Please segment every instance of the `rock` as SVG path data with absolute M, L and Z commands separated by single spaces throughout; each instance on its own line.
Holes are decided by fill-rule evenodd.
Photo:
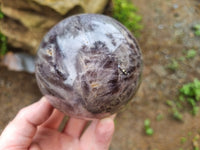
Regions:
M 45 33 L 53 26 L 61 20 L 71 15 L 81 13 L 101 13 L 109 0 L 97 0 L 99 1 L 91 0 L 72 0 L 74 1 L 68 0 L 0 0 L 0 3 L 2 7 L 1 10 L 6 16 L 3 20 L 0 21 L 0 30 L 8 39 L 8 43 L 14 47 L 21 48 L 27 51 L 32 54 L 36 54 L 40 42 Z
M 72 0 L 74 1 L 70 0 L 32 0 L 35 1 L 37 3 L 39 3 L 41 5 L 47 6 L 53 9 L 57 12 L 61 14 L 62 15 L 64 15 L 72 9 L 78 6 L 82 8 L 84 12 L 93 13 L 98 13 L 102 12 L 102 11 L 106 5 L 108 1 L 109 0 Z
M 13 46 L 19 48 L 21 48 L 32 54 L 36 54 L 37 50 L 37 46 L 38 47 L 41 40 L 43 36 L 46 32 L 41 30 L 34 29 L 30 30 L 23 26 L 19 23 L 11 19 L 7 19 L 7 18 L 0 21 L 0 31 L 5 35 L 8 37 L 8 43 Z
M 5 56 L 2 63 L 7 67 L 8 67 L 9 70 L 17 71 L 21 71 L 22 69 L 21 63 L 18 62 L 20 61 L 17 57 L 16 58 L 12 52 L 8 52 Z
M 52 105 L 59 110 L 67 115 L 79 118 L 89 119 L 102 118 L 108 116 L 124 108 L 129 101 L 133 98 L 140 84 L 142 69 L 142 58 L 139 46 L 135 39 L 127 29 L 121 24 L 112 18 L 103 15 L 87 14 L 83 14 L 67 18 L 52 28 L 45 36 L 40 46 L 37 57 L 35 68 L 36 77 L 40 88 L 43 94 L 47 96 Z
M 61 17 L 54 17 L 42 15 L 38 15 L 37 13 L 24 11 L 25 10 L 20 10 L 9 7 L 4 6 L 3 8 L 2 6 L 2 11 L 3 11 L 5 15 L 16 20 L 18 20 L 26 27 L 30 29 L 32 28 L 49 29 L 51 27 L 60 20 L 63 18 Z
M 6 6 L 7 7 L 9 7 L 21 10 L 28 10 L 26 11 L 30 10 L 28 11 L 31 12 L 29 11 L 36 12 L 39 14 L 44 14 L 50 16 L 56 16 L 60 15 L 55 12 L 55 11 L 48 7 L 42 6 L 30 0 L 29 1 L 23 0 L 0 0 L 0 3 L 4 4 L 2 6 L 2 8 Z
M 2 63 L 4 65 L 10 70 L 15 71 L 25 71 L 30 73 L 34 73 L 35 71 L 35 57 L 31 55 L 29 55 L 25 53 L 16 53 L 8 52 L 4 57 Z

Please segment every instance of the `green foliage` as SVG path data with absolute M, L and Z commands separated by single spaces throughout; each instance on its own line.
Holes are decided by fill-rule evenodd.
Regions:
M 164 116 L 163 114 L 159 114 L 156 116 L 156 120 L 159 121 L 163 120 Z
M 179 66 L 178 62 L 174 59 L 170 60 L 172 61 L 167 65 L 167 68 L 173 71 L 176 71 L 179 67 Z
M 145 119 L 144 124 L 145 129 L 145 133 L 148 135 L 153 135 L 154 131 L 151 127 L 150 124 L 150 120 L 149 119 Z
M 154 132 L 152 128 L 147 128 L 145 132 L 146 132 L 147 135 L 153 135 Z
M 150 127 L 150 120 L 149 119 L 145 119 L 144 124 L 145 127 Z
M 192 134 L 191 130 L 189 133 L 188 131 L 188 136 L 191 136 Z
M 5 55 L 5 54 L 7 51 L 7 41 L 6 37 L 2 34 L 0 32 L 0 56 Z
M 198 112 L 200 108 L 199 107 L 198 105 L 197 107 L 197 102 L 200 101 L 200 81 L 198 79 L 194 79 L 194 81 L 190 83 L 183 85 L 181 89 L 180 90 L 180 94 L 183 98 L 181 99 L 185 99 L 185 100 L 192 108 L 191 113 L 194 115 L 196 115 Z
M 194 49 L 190 49 L 188 50 L 184 50 L 184 56 L 182 56 L 176 59 L 177 58 L 172 58 L 170 59 L 168 65 L 167 63 L 166 68 L 170 70 L 175 72 L 176 71 L 180 68 L 178 67 L 182 68 L 181 64 L 182 64 L 183 61 L 185 64 L 185 61 L 193 58 L 197 55 L 197 51 Z
M 199 135 L 197 135 L 193 138 L 192 143 L 193 141 L 193 147 L 194 145 L 193 150 L 199 150 L 199 145 L 197 144 L 199 140 Z
M 194 49 L 191 49 L 187 51 L 186 59 L 187 58 L 194 58 L 195 57 L 197 53 Z
M 7 51 L 7 40 L 5 36 L 6 35 L 3 35 L 0 31 L 0 56 L 5 55 L 5 54 Z M 4 15 L 1 11 L 1 8 L 0 10 L 0 19 L 3 19 Z
M 181 57 L 177 59 L 181 61 L 184 62 L 186 60 L 184 56 Z
M 183 121 L 183 117 L 181 113 L 180 114 L 179 110 L 174 107 L 173 110 L 173 116 L 176 120 L 181 121 Z
M 187 141 L 186 137 L 181 137 L 181 144 L 183 144 Z
M 199 111 L 200 109 L 199 105 L 198 107 L 198 103 L 200 100 L 200 81 L 198 79 L 194 79 L 194 81 L 183 85 L 180 89 L 179 91 L 180 91 L 179 95 L 177 100 L 168 100 L 167 99 L 166 104 L 172 108 L 173 117 L 177 120 L 182 121 L 183 121 L 183 117 L 181 113 L 181 112 L 185 110 L 189 110 L 191 114 L 195 116 Z
M 171 100 L 167 100 L 166 103 L 168 106 L 172 107 L 174 104 L 175 103 Z
M 196 36 L 200 36 L 200 24 L 196 24 L 195 26 L 194 24 L 193 30 L 194 28 L 194 33 Z
M 4 15 L 1 11 L 1 8 L 0 10 L 0 19 L 3 19 Z
M 193 106 L 194 104 L 192 103 L 196 103 L 198 101 L 200 101 L 200 81 L 198 79 L 194 79 L 194 81 L 190 83 L 183 85 L 181 89 L 180 90 L 181 95 L 186 97 L 188 101 L 194 101 L 194 102 L 190 102 Z
M 199 150 L 199 148 L 195 146 L 194 149 L 195 150 Z
M 139 36 L 140 32 L 143 27 L 141 24 L 142 17 L 141 16 L 137 14 L 137 9 L 132 3 L 127 0 L 113 0 L 113 17 L 119 21 L 123 24 L 132 32 L 133 32 L 136 37 Z

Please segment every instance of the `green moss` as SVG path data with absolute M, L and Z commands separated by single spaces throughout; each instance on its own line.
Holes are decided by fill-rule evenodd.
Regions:
M 0 19 L 3 19 L 4 15 L 1 11 L 1 5 L 0 7 Z
M 113 4 L 113 9 L 112 13 L 113 17 L 119 21 L 124 25 L 132 32 L 133 32 L 136 37 L 138 37 L 140 34 L 140 32 L 143 27 L 141 23 L 142 17 L 137 13 L 137 9 L 132 3 L 127 0 L 112 0 Z
M 0 56 L 5 55 L 7 51 L 7 41 L 6 37 L 2 34 L 0 32 Z
M 5 35 L 3 35 L 0 31 L 0 56 L 5 55 L 7 51 L 7 39 Z M 1 8 L 0 10 L 0 19 L 3 19 L 4 15 L 1 11 Z

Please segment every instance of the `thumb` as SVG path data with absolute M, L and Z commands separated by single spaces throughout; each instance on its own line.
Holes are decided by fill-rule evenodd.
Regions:
M 108 150 L 109 148 L 109 146 L 111 142 L 112 136 L 114 132 L 114 123 L 113 119 L 109 118 L 107 118 L 102 120 L 97 124 L 97 125 L 95 133 L 95 141 L 99 148 L 97 149 L 100 150 Z
M 53 110 L 53 108 L 47 101 L 45 97 L 44 96 L 41 100 L 31 105 L 20 110 L 16 117 L 11 121 L 2 133 L 1 137 L 0 138 L 0 150 L 5 150 L 8 148 L 12 148 L 16 150 L 21 149 L 19 150 L 26 149 L 31 145 L 32 139 L 36 132 L 37 128 L 37 126 L 41 124 L 48 119 L 51 114 Z
M 83 147 L 87 146 L 87 149 L 90 150 L 108 150 L 112 139 L 112 136 L 114 132 L 114 124 L 113 117 L 109 117 L 111 118 L 107 118 L 97 121 L 93 121 L 86 131 L 85 132 L 81 138 L 81 146 L 83 143 Z

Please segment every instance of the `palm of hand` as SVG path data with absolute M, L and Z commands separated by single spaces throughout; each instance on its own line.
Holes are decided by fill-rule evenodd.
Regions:
M 76 150 L 80 150 L 80 146 L 81 144 L 80 140 L 71 136 L 65 134 L 58 131 L 46 128 L 40 128 L 34 140 L 34 144 L 31 145 L 32 150 L 34 148 L 35 148 L 43 150 L 66 150 L 66 148 Z
M 98 123 L 98 121 L 94 121 L 86 130 L 80 138 L 80 136 L 86 124 L 86 120 L 74 119 L 76 118 L 71 118 L 62 132 L 58 131 L 56 125 L 54 128 L 51 123 L 51 125 L 46 124 L 39 127 L 37 132 L 33 140 L 33 144 L 30 146 L 30 150 L 35 150 L 36 148 L 39 150 L 68 150 L 100 150 L 107 149 L 109 145 L 104 143 L 110 139 L 106 139 L 106 133 L 101 133 L 101 126 L 100 128 L 99 126 L 99 131 L 95 129 L 97 127 Z M 100 126 L 102 125 L 100 124 L 98 125 Z
M 107 150 L 111 141 L 112 135 L 114 131 L 114 126 L 113 119 L 109 118 L 104 119 L 100 120 L 95 120 L 91 122 L 89 126 L 85 129 L 87 122 L 86 120 L 71 118 L 68 120 L 62 132 L 58 131 L 58 129 L 63 119 L 64 115 L 60 111 L 56 110 L 43 98 L 43 100 L 31 105 L 26 108 L 22 109 L 14 119 L 6 128 L 3 132 L 0 138 L 0 150 Z

